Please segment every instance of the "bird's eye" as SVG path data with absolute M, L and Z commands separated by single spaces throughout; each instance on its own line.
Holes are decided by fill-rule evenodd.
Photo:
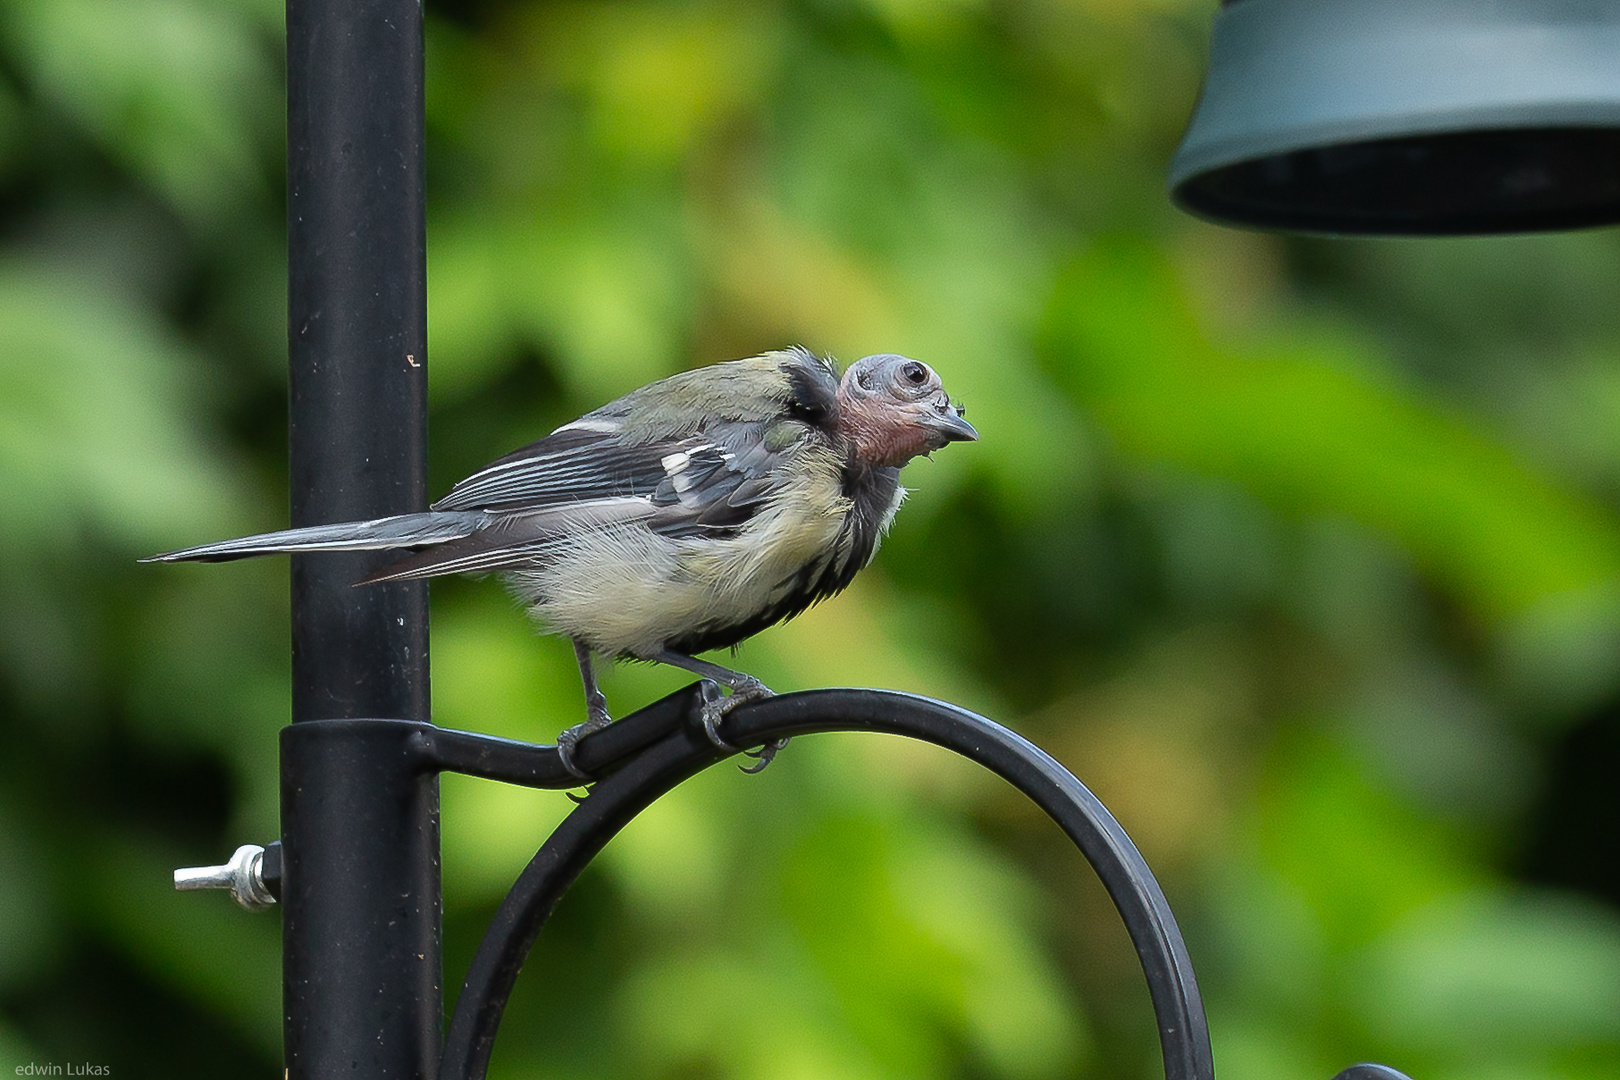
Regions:
M 927 381 L 928 372 L 926 367 L 922 364 L 914 361 L 910 361 L 903 365 L 900 371 L 901 377 L 914 386 L 919 386 Z

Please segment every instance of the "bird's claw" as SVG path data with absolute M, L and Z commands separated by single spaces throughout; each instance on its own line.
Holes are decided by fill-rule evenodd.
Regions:
M 583 781 L 588 781 L 592 779 L 591 775 L 578 767 L 574 760 L 574 752 L 580 740 L 590 734 L 608 726 L 613 721 L 604 708 L 600 710 L 593 707 L 588 709 L 588 717 L 586 721 L 566 729 L 558 734 L 556 745 L 559 757 L 565 769 L 573 776 Z
M 706 737 L 711 744 L 728 753 L 739 753 L 739 749 L 731 744 L 722 737 L 718 728 L 719 723 L 730 709 L 726 703 L 729 699 L 723 697 L 720 686 L 712 680 L 704 679 L 700 685 L 701 694 L 703 700 L 698 715 L 699 722 Z
M 790 740 L 785 737 L 773 741 L 762 746 L 758 749 L 744 752 L 749 756 L 756 759 L 755 765 L 739 766 L 740 771 L 749 774 L 756 774 L 764 770 L 774 759 L 778 752 L 786 746 Z
M 709 743 L 728 753 L 744 752 L 723 738 L 719 730 L 719 724 L 730 711 L 744 704 L 776 696 L 773 691 L 757 680 L 749 677 L 747 681 L 732 685 L 730 695 L 722 696 L 720 686 L 712 680 L 704 680 L 702 685 L 703 703 L 699 712 L 699 721 Z M 753 766 L 740 766 L 742 772 L 757 773 L 767 766 L 788 740 L 779 738 L 755 751 L 748 751 L 749 756 L 759 759 Z

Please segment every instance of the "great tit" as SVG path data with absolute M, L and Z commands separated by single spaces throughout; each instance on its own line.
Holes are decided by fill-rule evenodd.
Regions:
M 865 357 L 843 372 L 800 346 L 683 372 L 636 389 L 473 473 L 426 511 L 372 520 L 305 527 L 201 545 L 151 557 L 145 561 L 223 561 L 272 553 L 396 549 L 403 553 L 358 584 L 418 579 L 454 573 L 498 572 L 544 630 L 572 640 L 586 693 L 587 720 L 558 737 L 564 764 L 573 772 L 572 749 L 580 737 L 612 721 L 592 668 L 592 655 L 674 664 L 727 687 L 730 695 L 710 702 L 701 719 L 710 738 L 725 749 L 716 724 L 733 706 L 772 693 L 754 677 L 694 658 L 696 653 L 728 647 L 843 590 L 872 559 L 904 496 L 899 467 L 952 442 L 979 438 L 927 364 L 887 353 Z

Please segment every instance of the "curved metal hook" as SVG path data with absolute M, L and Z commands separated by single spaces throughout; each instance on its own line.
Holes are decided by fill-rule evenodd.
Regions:
M 1142 962 L 1158 1024 L 1167 1080 L 1213 1080 L 1213 1065 L 1206 1019 L 1188 954 L 1166 899 L 1140 853 L 1102 803 L 1062 765 L 1021 736 L 989 720 L 949 704 L 895 692 L 838 689 L 784 695 L 738 709 L 723 724 L 725 739 L 740 747 L 757 746 L 778 738 L 830 731 L 875 731 L 917 738 L 954 751 L 996 772 L 1045 810 L 1081 850 L 1098 873 L 1125 922 Z M 507 997 L 538 932 L 567 888 L 607 842 L 642 810 L 684 780 L 726 757 L 687 722 L 639 752 L 602 780 L 546 841 L 508 894 L 479 947 L 456 1004 L 441 1060 L 439 1080 L 483 1080 Z M 664 714 L 677 709 L 691 717 L 702 698 L 694 686 L 641 712 Z

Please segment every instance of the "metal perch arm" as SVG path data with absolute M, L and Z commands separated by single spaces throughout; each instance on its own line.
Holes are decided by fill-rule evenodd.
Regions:
M 1127 927 L 1143 967 L 1158 1024 L 1167 1080 L 1214 1080 L 1206 1016 L 1182 936 L 1159 885 L 1138 850 L 1103 804 L 1066 768 L 1023 737 L 992 721 L 949 704 L 907 694 L 873 690 L 831 689 L 786 695 L 735 710 L 723 723 L 724 738 L 738 747 L 758 746 L 780 738 L 835 731 L 869 731 L 912 737 L 956 752 L 1000 775 L 1044 810 L 1082 851 L 1105 885 Z M 457 1000 L 440 1063 L 439 1080 L 482 1080 L 506 1001 L 534 940 L 557 903 L 590 860 L 641 811 L 684 780 L 727 757 L 698 730 L 693 719 L 702 699 L 701 683 L 670 696 L 580 742 L 578 763 L 602 776 L 576 810 L 561 823 L 520 876 L 486 932 Z M 576 783 L 562 769 L 554 749 L 424 726 L 412 737 L 425 768 L 457 771 L 537 787 L 565 787 Z M 1401 1073 L 1381 1065 L 1359 1065 L 1343 1071 L 1335 1080 L 1405 1080 Z

